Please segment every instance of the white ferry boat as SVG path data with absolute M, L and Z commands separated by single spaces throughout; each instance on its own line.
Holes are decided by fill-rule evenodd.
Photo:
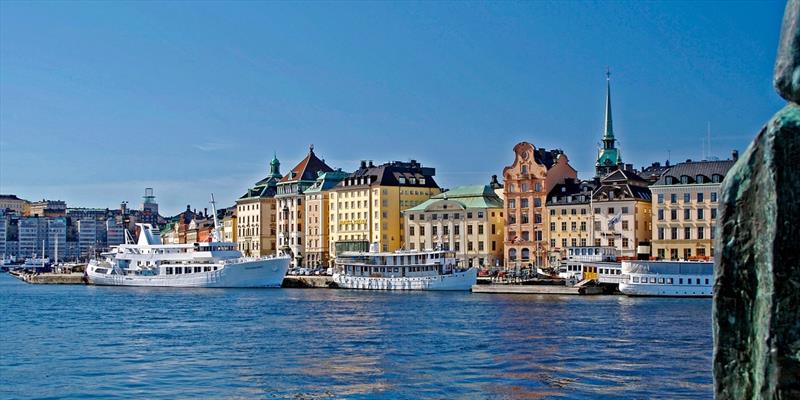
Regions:
M 117 246 L 107 253 L 103 253 L 104 260 L 93 260 L 86 267 L 86 278 L 88 283 L 98 285 L 131 286 L 232 288 L 280 287 L 289 266 L 289 257 L 243 257 L 234 243 L 221 242 L 215 209 L 215 226 L 212 241 L 207 243 L 179 244 L 162 244 L 159 231 L 148 224 L 137 224 L 141 230 L 137 244 L 128 243 Z
M 703 261 L 622 261 L 622 278 L 619 284 L 619 290 L 623 293 L 630 296 L 698 297 L 711 297 L 713 293 L 713 262 Z
M 477 267 L 463 268 L 458 265 L 458 260 L 453 252 L 440 250 L 430 250 L 426 251 L 368 252 L 344 252 L 336 257 L 333 279 L 340 288 L 376 290 L 423 290 L 468 291 L 477 281 Z

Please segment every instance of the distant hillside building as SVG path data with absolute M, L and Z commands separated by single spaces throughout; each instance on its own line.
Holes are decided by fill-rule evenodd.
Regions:
M 29 213 L 28 216 L 35 217 L 62 217 L 66 216 L 66 204 L 64 201 L 56 200 L 42 200 L 30 203 Z
M 21 214 L 23 214 L 28 211 L 29 205 L 29 201 L 19 198 L 14 194 L 4 195 L 0 194 L 0 211 L 7 210 Z

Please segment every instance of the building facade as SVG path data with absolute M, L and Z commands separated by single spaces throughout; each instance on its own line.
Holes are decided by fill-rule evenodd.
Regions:
M 591 237 L 592 221 L 592 209 L 591 205 L 592 195 L 596 187 L 592 181 L 577 181 L 571 178 L 567 178 L 564 183 L 560 183 L 554 186 L 547 195 L 547 223 L 549 234 L 549 264 L 553 265 L 566 257 L 566 247 L 587 246 L 594 245 Z
M 40 200 L 42 201 L 31 202 L 29 208 L 29 212 L 28 216 L 37 217 L 62 217 L 66 216 L 66 204 L 64 201 L 56 200 Z
M 506 267 L 517 266 L 525 266 L 529 264 L 545 265 L 549 250 L 549 232 L 545 227 L 545 210 L 547 193 L 557 184 L 564 183 L 566 179 L 577 179 L 577 172 L 569 163 L 567 156 L 560 150 L 547 150 L 538 148 L 527 142 L 521 142 L 514 146 L 515 157 L 512 164 L 504 168 L 503 173 L 504 182 L 503 189 L 505 204 L 504 260 Z
M 225 210 L 222 220 L 222 241 L 230 243 L 238 243 L 237 215 L 236 213 L 237 209 L 234 205 L 234 207 L 230 207 Z
M 721 182 L 735 162 L 736 154 L 733 160 L 706 161 L 678 163 L 665 172 L 654 185 L 650 186 L 653 195 L 652 206 L 655 211 L 652 217 L 652 254 L 659 259 L 672 260 L 707 259 L 713 256 L 713 245 L 716 234 L 716 226 Z
M 304 191 L 316 183 L 319 174 L 334 171 L 325 162 L 317 157 L 314 152 L 312 144 L 305 158 L 287 173 L 278 183 L 276 197 L 278 212 L 277 227 L 278 247 L 282 253 L 290 256 L 292 260 L 291 266 L 301 266 L 309 265 L 305 256 L 305 198 Z
M 640 177 L 632 171 L 619 169 L 601 179 L 599 188 L 595 191 L 592 198 L 593 218 L 591 237 L 595 246 L 603 246 L 616 248 L 619 256 L 633 258 L 637 256 L 637 247 L 641 244 L 649 244 L 652 236 L 652 212 L 651 193 L 645 180 Z
M 16 213 L 23 214 L 29 211 L 29 202 L 26 200 L 18 198 L 16 195 L 4 195 L 0 194 L 0 211 L 9 210 Z
M 406 248 L 413 250 L 436 249 L 453 250 L 463 266 L 487 267 L 498 266 L 503 260 L 503 239 L 504 215 L 503 202 L 490 185 L 477 185 L 460 187 L 438 194 L 418 205 L 403 211 L 406 243 Z
M 238 248 L 244 255 L 253 256 L 273 255 L 277 253 L 276 237 L 277 233 L 277 213 L 275 196 L 278 182 L 282 177 L 280 173 L 280 163 L 274 156 L 270 163 L 269 174 L 263 179 L 259 181 L 241 197 L 236 201 Z
M 320 173 L 314 185 L 305 190 L 305 240 L 306 265 L 313 267 L 332 266 L 330 255 L 330 191 L 350 174 L 339 170 L 328 172 Z
M 416 206 L 441 191 L 434 179 L 435 168 L 424 167 L 414 159 L 408 162 L 395 161 L 376 166 L 363 160 L 359 168 L 331 190 L 329 203 L 330 213 L 330 253 L 334 259 L 337 252 L 352 250 L 368 251 L 370 244 L 376 244 L 381 251 L 394 251 L 404 246 L 404 232 L 401 211 Z

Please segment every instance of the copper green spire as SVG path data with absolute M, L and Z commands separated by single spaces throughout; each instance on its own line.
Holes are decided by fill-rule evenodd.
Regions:
M 608 69 L 606 73 L 607 81 L 607 92 L 605 110 L 605 121 L 604 132 L 603 139 L 609 139 L 607 138 L 614 139 L 612 116 L 611 101 L 610 76 L 610 69 Z

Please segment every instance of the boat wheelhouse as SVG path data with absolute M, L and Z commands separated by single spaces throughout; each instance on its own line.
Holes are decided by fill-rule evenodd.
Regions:
M 415 251 L 414 250 L 390 252 L 345 252 L 337 256 L 333 278 L 337 285 L 344 288 L 386 290 L 457 290 L 468 291 L 477 282 L 477 268 L 464 268 L 460 266 L 454 252 L 441 250 Z

